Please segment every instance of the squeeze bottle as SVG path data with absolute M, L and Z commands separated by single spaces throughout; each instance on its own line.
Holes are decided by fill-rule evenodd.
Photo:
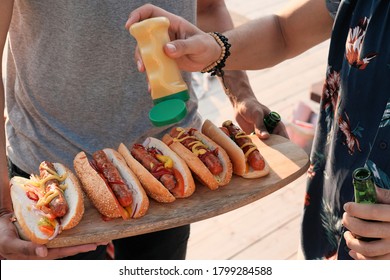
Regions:
M 154 106 L 149 113 L 150 121 L 156 126 L 162 126 L 178 122 L 186 115 L 187 111 L 185 102 L 189 99 L 188 88 L 182 77 L 179 69 L 175 61 L 164 54 L 163 46 L 170 41 L 168 33 L 170 23 L 167 17 L 155 17 L 139 22 L 132 25 L 129 30 L 130 34 L 136 39 L 141 56 L 142 57 L 151 91 L 151 96 L 153 100 Z

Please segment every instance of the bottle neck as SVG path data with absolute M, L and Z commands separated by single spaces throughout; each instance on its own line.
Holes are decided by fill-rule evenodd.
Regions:
M 359 168 L 354 171 L 352 175 L 353 179 L 354 190 L 355 196 L 355 202 L 360 203 L 376 203 L 376 193 L 374 181 L 373 181 L 371 173 L 369 169 L 362 167 L 364 168 Z
M 271 134 L 273 130 L 277 125 L 280 121 L 281 119 L 279 114 L 275 112 L 271 111 L 264 119 L 264 123 L 267 129 Z

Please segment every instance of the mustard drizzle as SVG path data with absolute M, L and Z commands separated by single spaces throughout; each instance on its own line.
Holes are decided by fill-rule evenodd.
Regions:
M 60 195 L 60 192 L 64 192 L 67 188 L 66 184 L 62 184 L 65 180 L 67 176 L 67 174 L 66 173 L 60 176 L 55 170 L 49 168 L 45 168 L 45 169 L 50 175 L 43 179 L 39 177 L 36 175 L 31 175 L 29 183 L 37 189 L 39 189 L 37 191 L 41 193 L 40 197 L 36 204 L 37 207 L 41 207 L 41 206 L 49 204 L 54 198 Z M 59 187 L 52 188 L 46 192 L 45 187 L 45 183 L 54 179 L 59 181 Z
M 205 154 L 207 151 L 208 150 L 204 149 L 208 147 L 194 136 L 190 136 L 190 135 L 182 137 L 185 132 L 185 129 L 179 127 L 175 129 L 180 132 L 179 133 L 177 137 L 172 139 L 175 142 L 181 142 L 187 139 L 192 139 L 195 140 L 188 145 L 193 147 L 191 147 L 192 154 L 193 153 L 197 156 Z
M 251 141 L 251 142 L 246 143 L 241 146 L 240 148 L 243 150 L 244 148 L 249 146 L 250 147 L 245 153 L 245 158 L 247 159 L 250 153 L 256 150 L 257 150 L 257 148 L 255 144 Z M 251 138 L 243 132 L 240 132 L 235 135 L 236 140 L 238 138 Z

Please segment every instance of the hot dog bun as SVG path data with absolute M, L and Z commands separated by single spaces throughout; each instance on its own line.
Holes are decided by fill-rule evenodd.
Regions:
M 32 199 L 34 193 L 40 196 L 44 196 L 42 187 L 45 182 L 37 176 L 33 176 L 29 179 L 18 176 L 11 178 L 10 183 L 10 191 L 19 234 L 23 239 L 30 240 L 35 243 L 44 244 L 56 237 L 62 230 L 66 230 L 74 227 L 79 223 L 83 216 L 84 212 L 84 205 L 83 194 L 77 177 L 66 167 L 62 164 L 58 163 L 53 163 L 56 172 L 55 176 L 65 178 L 58 186 L 64 189 L 63 194 L 68 205 L 68 209 L 65 215 L 60 218 L 55 218 L 44 213 L 42 209 L 36 205 L 38 201 Z M 42 223 L 49 223 L 54 228 L 54 232 L 48 235 L 48 231 L 42 231 Z M 49 201 L 49 196 L 47 196 L 43 199 Z M 44 200 L 38 200 L 40 204 Z M 50 218 L 43 218 L 46 216 Z
M 87 196 L 96 208 L 104 217 L 111 218 L 117 218 L 121 217 L 124 219 L 139 218 L 145 215 L 149 207 L 149 200 L 145 192 L 138 179 L 130 169 L 121 155 L 116 150 L 109 148 L 103 149 L 103 151 L 119 172 L 125 184 L 132 194 L 132 203 L 130 207 L 123 208 L 115 196 L 113 191 L 109 186 L 106 179 L 92 166 L 85 152 L 79 152 L 74 159 L 74 169 L 81 182 L 82 187 Z
M 269 173 L 269 166 L 265 159 L 265 167 L 261 170 L 254 170 L 249 167 L 247 160 L 243 151 L 239 146 L 218 127 L 213 123 L 209 120 L 206 119 L 202 126 L 202 132 L 221 146 L 225 149 L 231 160 L 233 165 L 233 173 L 242 177 L 250 179 L 255 178 L 259 178 L 265 176 Z M 254 135 L 253 136 L 249 136 L 253 143 L 259 148 L 260 142 L 259 138 Z
M 185 161 L 198 180 L 210 189 L 215 190 L 220 186 L 224 186 L 228 184 L 232 177 L 232 164 L 228 155 L 224 149 L 210 138 L 195 129 L 176 127 L 171 130 L 171 133 L 163 136 L 162 140 Z M 216 156 L 222 166 L 222 170 L 221 173 L 214 175 L 206 165 L 202 161 L 199 156 L 194 153 L 199 153 L 199 149 L 206 150 Z M 191 133 L 192 140 L 196 142 L 195 144 L 192 143 L 191 147 L 198 146 L 193 151 L 189 149 L 184 145 L 182 143 L 181 139 L 188 138 L 188 136 L 182 138 L 180 135 L 188 135 L 186 134 Z M 180 131 L 178 138 L 174 137 L 175 131 Z
M 159 202 L 168 203 L 175 201 L 176 198 L 185 198 L 191 196 L 195 190 L 195 184 L 191 172 L 186 164 L 179 156 L 160 140 L 149 136 L 143 143 L 142 146 L 146 148 L 155 148 L 160 151 L 161 151 L 162 155 L 169 157 L 173 162 L 173 168 L 179 171 L 183 179 L 184 186 L 183 190 L 179 192 L 174 190 L 170 191 L 155 177 L 134 157 L 129 149 L 122 143 L 119 146 L 118 151 L 124 158 L 129 166 L 136 175 L 145 189 L 146 192 L 150 197 Z

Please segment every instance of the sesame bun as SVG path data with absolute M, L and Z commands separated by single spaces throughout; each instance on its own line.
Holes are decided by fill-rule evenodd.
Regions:
M 91 165 L 85 152 L 79 152 L 74 159 L 74 166 L 76 173 L 80 180 L 83 189 L 87 196 L 95 207 L 104 217 L 111 218 L 117 218 L 121 217 L 124 219 L 139 218 L 145 215 L 149 206 L 149 201 L 147 196 L 138 179 L 130 169 L 121 155 L 113 149 L 109 148 L 103 150 L 109 160 L 115 165 L 127 187 L 129 188 L 132 194 L 133 201 L 130 209 L 126 209 L 122 207 L 104 177 Z

